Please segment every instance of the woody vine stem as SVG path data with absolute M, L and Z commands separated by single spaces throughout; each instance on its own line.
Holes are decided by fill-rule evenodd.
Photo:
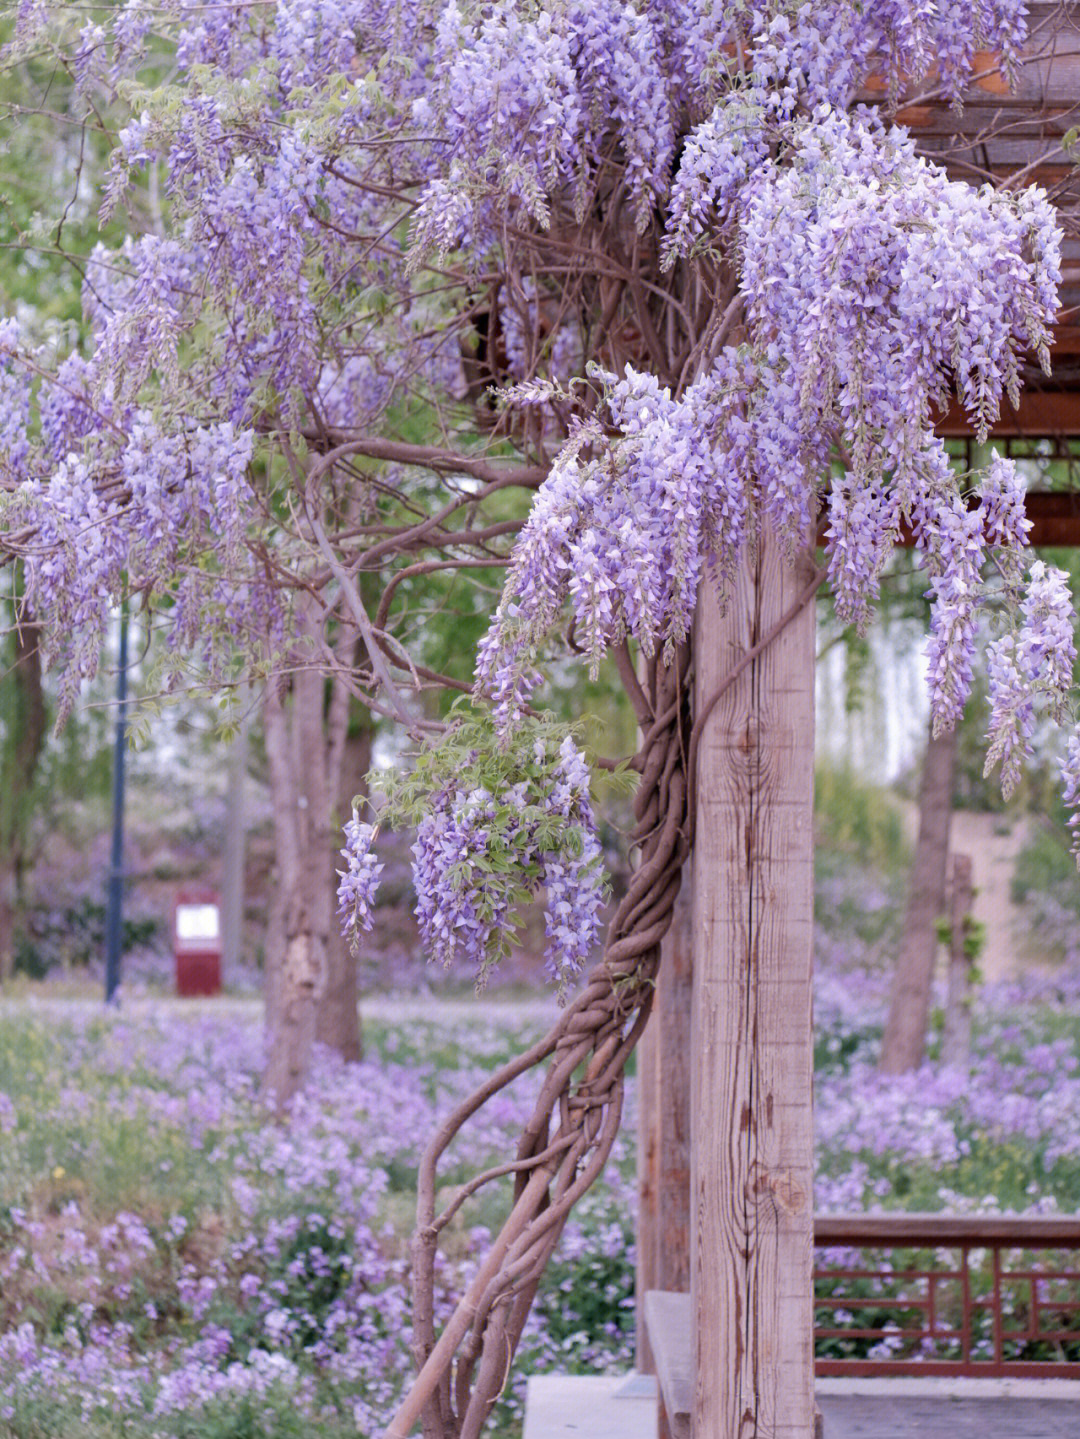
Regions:
M 415 1344 L 419 1375 L 387 1430 L 385 1439 L 406 1439 L 419 1419 L 426 1439 L 476 1439 L 503 1387 L 541 1278 L 572 1209 L 603 1173 L 621 1123 L 626 1065 L 648 1023 L 661 955 L 691 845 L 693 824 L 692 770 L 702 731 L 720 697 L 813 599 L 825 576 L 818 570 L 788 611 L 760 642 L 738 659 L 694 722 L 690 722 L 689 649 L 681 646 L 668 666 L 654 656 L 639 683 L 625 647 L 619 658 L 643 738 L 632 765 L 641 776 L 635 796 L 632 842 L 640 858 L 609 927 L 604 954 L 580 993 L 544 1038 L 500 1069 L 446 1117 L 426 1149 L 418 1172 L 417 1228 L 412 1243 Z M 549 1069 L 512 1161 L 477 1175 L 438 1211 L 438 1166 L 454 1139 L 483 1106 L 525 1072 L 546 1063 Z M 486 1258 L 440 1334 L 436 1334 L 434 1303 L 438 1239 L 466 1199 L 489 1183 L 514 1175 L 513 1207 Z

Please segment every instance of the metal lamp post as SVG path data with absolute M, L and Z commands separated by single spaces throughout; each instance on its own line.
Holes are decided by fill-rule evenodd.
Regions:
M 128 618 L 126 602 L 121 610 L 117 686 L 117 714 L 114 752 L 111 861 L 109 874 L 106 927 L 105 1004 L 118 1004 L 117 995 L 120 979 L 123 896 L 123 838 L 128 646 Z

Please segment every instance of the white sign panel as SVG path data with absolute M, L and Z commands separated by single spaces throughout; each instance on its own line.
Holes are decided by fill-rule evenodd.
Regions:
M 206 941 L 218 939 L 220 934 L 219 907 L 214 904 L 180 904 L 176 911 L 176 938 L 181 941 Z

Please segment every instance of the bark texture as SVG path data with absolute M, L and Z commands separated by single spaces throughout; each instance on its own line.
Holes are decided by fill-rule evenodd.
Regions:
M 330 775 L 335 758 L 327 741 L 325 706 L 326 681 L 321 671 L 311 666 L 294 671 L 288 695 L 282 683 L 269 687 L 264 707 L 266 746 L 273 798 L 278 877 L 282 947 L 266 956 L 269 970 L 268 1059 L 264 1082 L 279 1106 L 286 1104 L 303 1083 L 310 1069 L 318 1006 L 326 991 L 328 946 L 332 919 L 331 892 L 326 878 L 332 850 L 331 800 L 336 796 L 336 774 Z M 310 606 L 297 613 L 299 635 L 314 641 L 317 619 Z
M 0 677 L 3 694 L 3 723 L 0 729 L 0 919 L 0 981 L 8 979 L 13 972 L 16 922 L 23 867 L 26 859 L 28 808 L 36 771 L 46 736 L 46 711 L 43 689 L 38 627 L 23 610 L 12 632 L 8 673 Z
M 301 1087 L 309 1071 L 313 1043 L 324 1043 L 351 1061 L 361 1057 L 356 960 L 342 940 L 335 912 L 341 829 L 355 795 L 362 792 L 371 757 L 372 725 L 364 714 L 350 727 L 350 691 L 339 681 L 330 680 L 318 667 L 299 665 L 288 683 L 270 686 L 264 704 L 265 739 L 273 804 L 277 876 L 268 922 L 265 962 L 266 1022 L 269 1054 L 265 1085 L 282 1105 Z M 308 652 L 317 653 L 318 617 L 310 608 L 298 614 L 299 641 L 308 640 Z M 354 644 L 344 634 L 341 642 L 351 654 Z
M 221 916 L 222 936 L 222 979 L 228 985 L 242 958 L 245 890 L 246 822 L 244 808 L 248 750 L 248 726 L 245 720 L 230 743 L 227 760 L 227 800 L 222 877 Z
M 932 983 L 938 945 L 937 923 L 946 910 L 946 884 L 956 747 L 955 730 L 928 739 L 920 790 L 918 834 L 899 954 L 882 1045 L 880 1068 L 884 1073 L 902 1073 L 918 1067 L 925 1057 Z
M 327 973 L 325 990 L 318 1004 L 316 1020 L 316 1038 L 350 1061 L 360 1060 L 363 1050 L 359 1006 L 357 959 L 342 936 L 340 926 L 335 920 L 331 925 L 327 953 Z M 366 797 L 366 782 L 372 759 L 373 727 L 369 715 L 365 712 L 350 718 L 341 751 L 333 825 L 336 833 L 351 815 L 353 798 Z M 329 881 L 332 911 L 336 912 L 337 867 L 339 843 L 331 843 Z
M 947 1064 L 966 1064 L 970 1058 L 971 1042 L 971 975 L 975 960 L 970 945 L 972 930 L 972 910 L 974 895 L 972 861 L 970 855 L 956 854 L 952 859 L 949 892 L 950 932 L 946 1010 L 942 1057 Z

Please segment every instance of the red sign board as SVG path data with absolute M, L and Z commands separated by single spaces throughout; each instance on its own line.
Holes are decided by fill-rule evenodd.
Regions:
M 219 897 L 216 890 L 206 886 L 186 886 L 178 890 L 173 908 L 173 933 L 177 994 L 186 997 L 213 995 L 221 990 L 221 930 Z

